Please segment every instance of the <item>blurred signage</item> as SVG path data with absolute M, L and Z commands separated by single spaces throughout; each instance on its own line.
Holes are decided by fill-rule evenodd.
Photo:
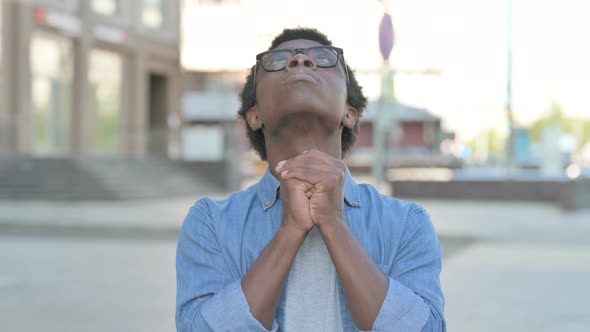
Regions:
M 531 143 L 529 131 L 525 128 L 514 128 L 515 146 L 515 154 L 516 160 L 520 163 L 526 163 L 530 161 L 531 155 L 530 149 Z
M 48 9 L 44 7 L 37 7 L 34 12 L 34 18 L 36 23 L 54 28 L 68 35 L 78 35 L 81 30 L 81 22 L 79 18 L 68 14 L 62 13 Z
M 393 47 L 394 40 L 393 33 L 393 29 L 392 18 L 390 14 L 384 13 L 380 24 L 379 33 L 379 42 L 381 54 L 386 62 L 388 60 Z
M 128 38 L 128 36 L 126 32 L 122 30 L 110 27 L 103 25 L 98 25 L 93 28 L 94 36 L 98 39 L 111 43 L 122 44 L 126 42 Z

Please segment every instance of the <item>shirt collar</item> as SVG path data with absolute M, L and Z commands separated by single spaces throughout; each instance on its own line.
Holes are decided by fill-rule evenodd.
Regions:
M 268 168 L 267 168 L 266 172 L 257 184 L 258 197 L 262 206 L 265 211 L 275 204 L 279 194 L 280 182 L 275 178 Z M 347 168 L 346 172 L 344 200 L 346 204 L 352 207 L 361 207 L 358 190 L 358 187 Z
M 280 183 L 271 173 L 268 167 L 264 175 L 260 180 L 257 185 L 258 196 L 263 208 L 265 211 L 272 206 L 275 202 L 278 196 L 279 186 L 280 188 Z

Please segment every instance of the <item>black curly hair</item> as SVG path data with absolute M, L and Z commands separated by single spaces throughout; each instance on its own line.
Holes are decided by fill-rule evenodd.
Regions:
M 254 76 L 256 63 L 250 70 L 240 96 L 241 105 L 238 111 L 238 115 L 245 123 L 250 143 L 262 160 L 266 160 L 267 156 L 264 136 L 262 129 L 254 130 L 249 126 L 246 120 L 246 114 L 250 108 L 257 104 L 256 93 L 256 89 L 254 83 Z M 294 29 L 286 29 L 273 40 L 269 49 L 274 49 L 279 45 L 288 41 L 299 39 L 311 40 L 327 46 L 332 46 L 332 42 L 322 33 L 315 29 L 298 27 Z M 358 84 L 353 71 L 346 64 L 346 69 L 349 81 L 347 87 L 347 103 L 358 111 L 359 118 L 365 110 L 367 102 L 367 98 L 363 95 L 362 88 Z M 350 148 L 355 144 L 359 129 L 359 121 L 357 121 L 353 128 L 344 127 L 342 133 L 342 156 L 346 155 Z

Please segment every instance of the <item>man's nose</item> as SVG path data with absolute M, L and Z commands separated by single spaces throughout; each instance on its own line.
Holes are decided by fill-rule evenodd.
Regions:
M 288 70 L 298 66 L 303 66 L 314 69 L 316 66 L 315 62 L 310 59 L 309 57 L 302 53 L 298 53 L 290 59 L 287 65 Z

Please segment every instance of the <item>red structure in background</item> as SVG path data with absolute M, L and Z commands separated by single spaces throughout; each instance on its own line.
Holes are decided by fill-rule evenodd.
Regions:
M 441 118 L 430 113 L 427 109 L 415 107 L 398 103 L 387 103 L 385 112 L 394 112 L 399 127 L 397 131 L 392 129 L 387 131 L 385 145 L 385 152 L 386 168 L 397 167 L 460 167 L 460 161 L 453 156 L 443 155 L 440 151 L 441 142 L 445 139 L 452 138 L 454 134 L 443 131 L 441 124 Z M 367 112 L 361 119 L 359 134 L 356 144 L 350 154 L 346 157 L 349 168 L 359 172 L 368 172 L 374 161 L 373 146 L 373 126 L 376 119 L 375 110 L 379 108 L 378 102 L 369 103 Z M 399 133 L 399 137 L 392 137 L 395 132 Z
M 388 111 L 395 112 L 400 128 L 400 136 L 396 139 L 391 137 L 387 140 L 386 147 L 389 149 L 398 149 L 400 153 L 418 152 L 429 153 L 437 153 L 443 134 L 441 127 L 441 119 L 428 111 L 427 109 L 414 107 L 397 103 L 395 104 L 391 103 Z M 371 113 L 374 107 L 370 103 L 368 113 L 361 119 L 359 135 L 355 149 L 363 149 L 372 148 L 373 144 L 373 121 L 375 120 Z

